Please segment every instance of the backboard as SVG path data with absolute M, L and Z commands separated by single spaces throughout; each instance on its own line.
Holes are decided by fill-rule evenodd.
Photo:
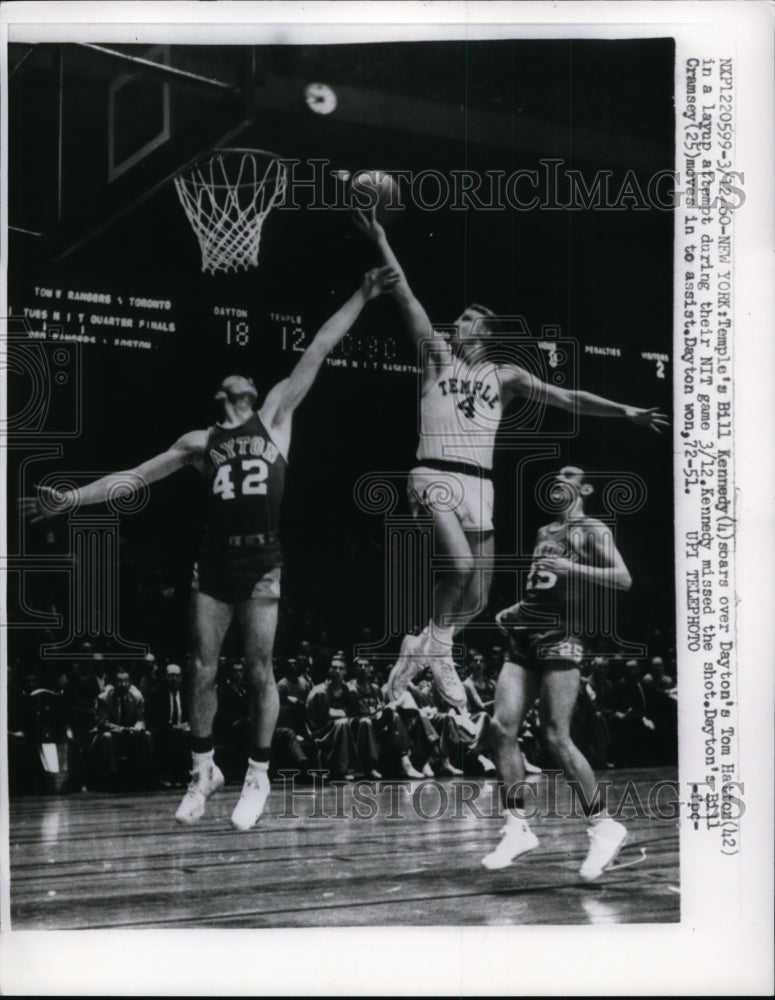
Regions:
M 11 45 L 9 80 L 9 223 L 12 234 L 31 239 L 43 236 L 54 259 L 65 258 L 171 181 L 177 171 L 209 149 L 235 139 L 248 122 L 246 97 L 251 91 L 253 49 L 248 45 L 227 50 L 201 46 L 92 44 L 65 44 Z

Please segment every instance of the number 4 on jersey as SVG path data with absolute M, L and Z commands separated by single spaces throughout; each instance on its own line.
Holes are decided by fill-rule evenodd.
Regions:
M 468 419 L 473 419 L 475 415 L 475 400 L 473 395 L 470 395 L 458 403 L 458 408 L 465 414 Z
M 241 466 L 243 474 L 240 486 L 240 494 L 248 495 L 266 494 L 267 490 L 266 480 L 268 473 L 268 467 L 262 459 L 247 459 L 242 461 Z M 225 500 L 235 499 L 236 490 L 231 477 L 231 465 L 225 464 L 219 468 L 212 485 L 212 492 Z

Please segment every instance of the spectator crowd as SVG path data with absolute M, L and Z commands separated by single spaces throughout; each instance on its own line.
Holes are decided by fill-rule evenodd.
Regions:
M 315 644 L 300 641 L 294 655 L 275 663 L 281 711 L 272 749 L 272 771 L 296 771 L 300 780 L 321 769 L 332 779 L 494 775 L 491 728 L 496 681 L 505 656 L 503 646 L 468 650 L 464 662 L 457 663 L 469 701 L 463 711 L 452 709 L 436 697 L 428 672 L 419 675 L 398 703 L 387 700 L 384 687 L 391 664 L 382 658 L 348 657 L 343 650 L 331 650 L 324 634 Z M 189 754 L 185 661 L 158 660 L 152 653 L 135 662 L 115 661 L 86 642 L 77 658 L 65 664 L 11 662 L 8 677 L 9 774 L 11 792 L 184 786 L 188 780 Z M 572 737 L 596 769 L 674 764 L 677 758 L 677 702 L 675 682 L 660 655 L 643 662 L 614 653 L 596 656 L 583 667 Z M 244 665 L 240 659 L 222 657 L 218 674 L 218 709 L 214 726 L 216 759 L 229 780 L 242 780 L 249 747 L 248 706 Z M 528 771 L 556 766 L 543 742 L 540 704 L 535 703 L 522 726 L 520 740 Z

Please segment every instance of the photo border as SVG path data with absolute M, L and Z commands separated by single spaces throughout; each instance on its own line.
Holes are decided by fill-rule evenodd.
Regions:
M 0 987 L 6 993 L 257 994 L 467 994 L 482 993 L 765 994 L 772 990 L 773 782 L 773 679 L 771 639 L 774 470 L 772 456 L 775 404 L 769 381 L 775 369 L 773 286 L 773 9 L 769 3 L 701 3 L 693 3 L 393 3 L 311 5 L 298 3 L 10 3 L 0 9 L 0 56 L 5 79 L 8 41 L 77 37 L 104 41 L 126 31 L 126 40 L 162 42 L 175 21 L 175 40 L 202 39 L 203 24 L 190 24 L 206 14 L 209 45 L 237 39 L 235 26 L 251 22 L 294 42 L 374 41 L 466 37 L 645 37 L 672 33 L 699 49 L 723 36 L 735 50 L 739 125 L 736 161 L 745 172 L 746 205 L 735 218 L 736 382 L 746 390 L 736 394 L 738 669 L 740 713 L 740 771 L 745 780 L 744 839 L 732 892 L 726 874 L 719 882 L 683 822 L 681 834 L 682 920 L 680 924 L 572 927 L 355 928 L 328 930 L 10 932 L 7 759 L 2 759 L 0 943 Z M 3 629 L 0 738 L 6 740 L 6 635 Z M 0 244 L 3 267 L 0 315 L 7 315 L 7 229 L 4 224 Z M 679 704 L 681 760 L 695 730 L 687 731 L 687 706 Z M 3 157 L 7 130 L 7 88 L 2 87 Z M 1 218 L 7 219 L 7 172 L 3 172 Z M 2 495 L 3 531 L 12 502 Z M 680 466 L 676 408 L 676 475 Z M 681 763 L 681 788 L 689 777 Z M 4 366 L 0 394 L 6 399 Z

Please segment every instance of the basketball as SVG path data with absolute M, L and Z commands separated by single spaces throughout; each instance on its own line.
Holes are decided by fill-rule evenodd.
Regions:
M 387 221 L 394 213 L 403 208 L 400 198 L 400 193 L 398 184 L 390 174 L 384 171 L 376 170 L 364 170 L 353 173 L 350 183 L 351 205 L 355 209 L 369 210 L 376 207 L 378 219 L 383 222 Z

